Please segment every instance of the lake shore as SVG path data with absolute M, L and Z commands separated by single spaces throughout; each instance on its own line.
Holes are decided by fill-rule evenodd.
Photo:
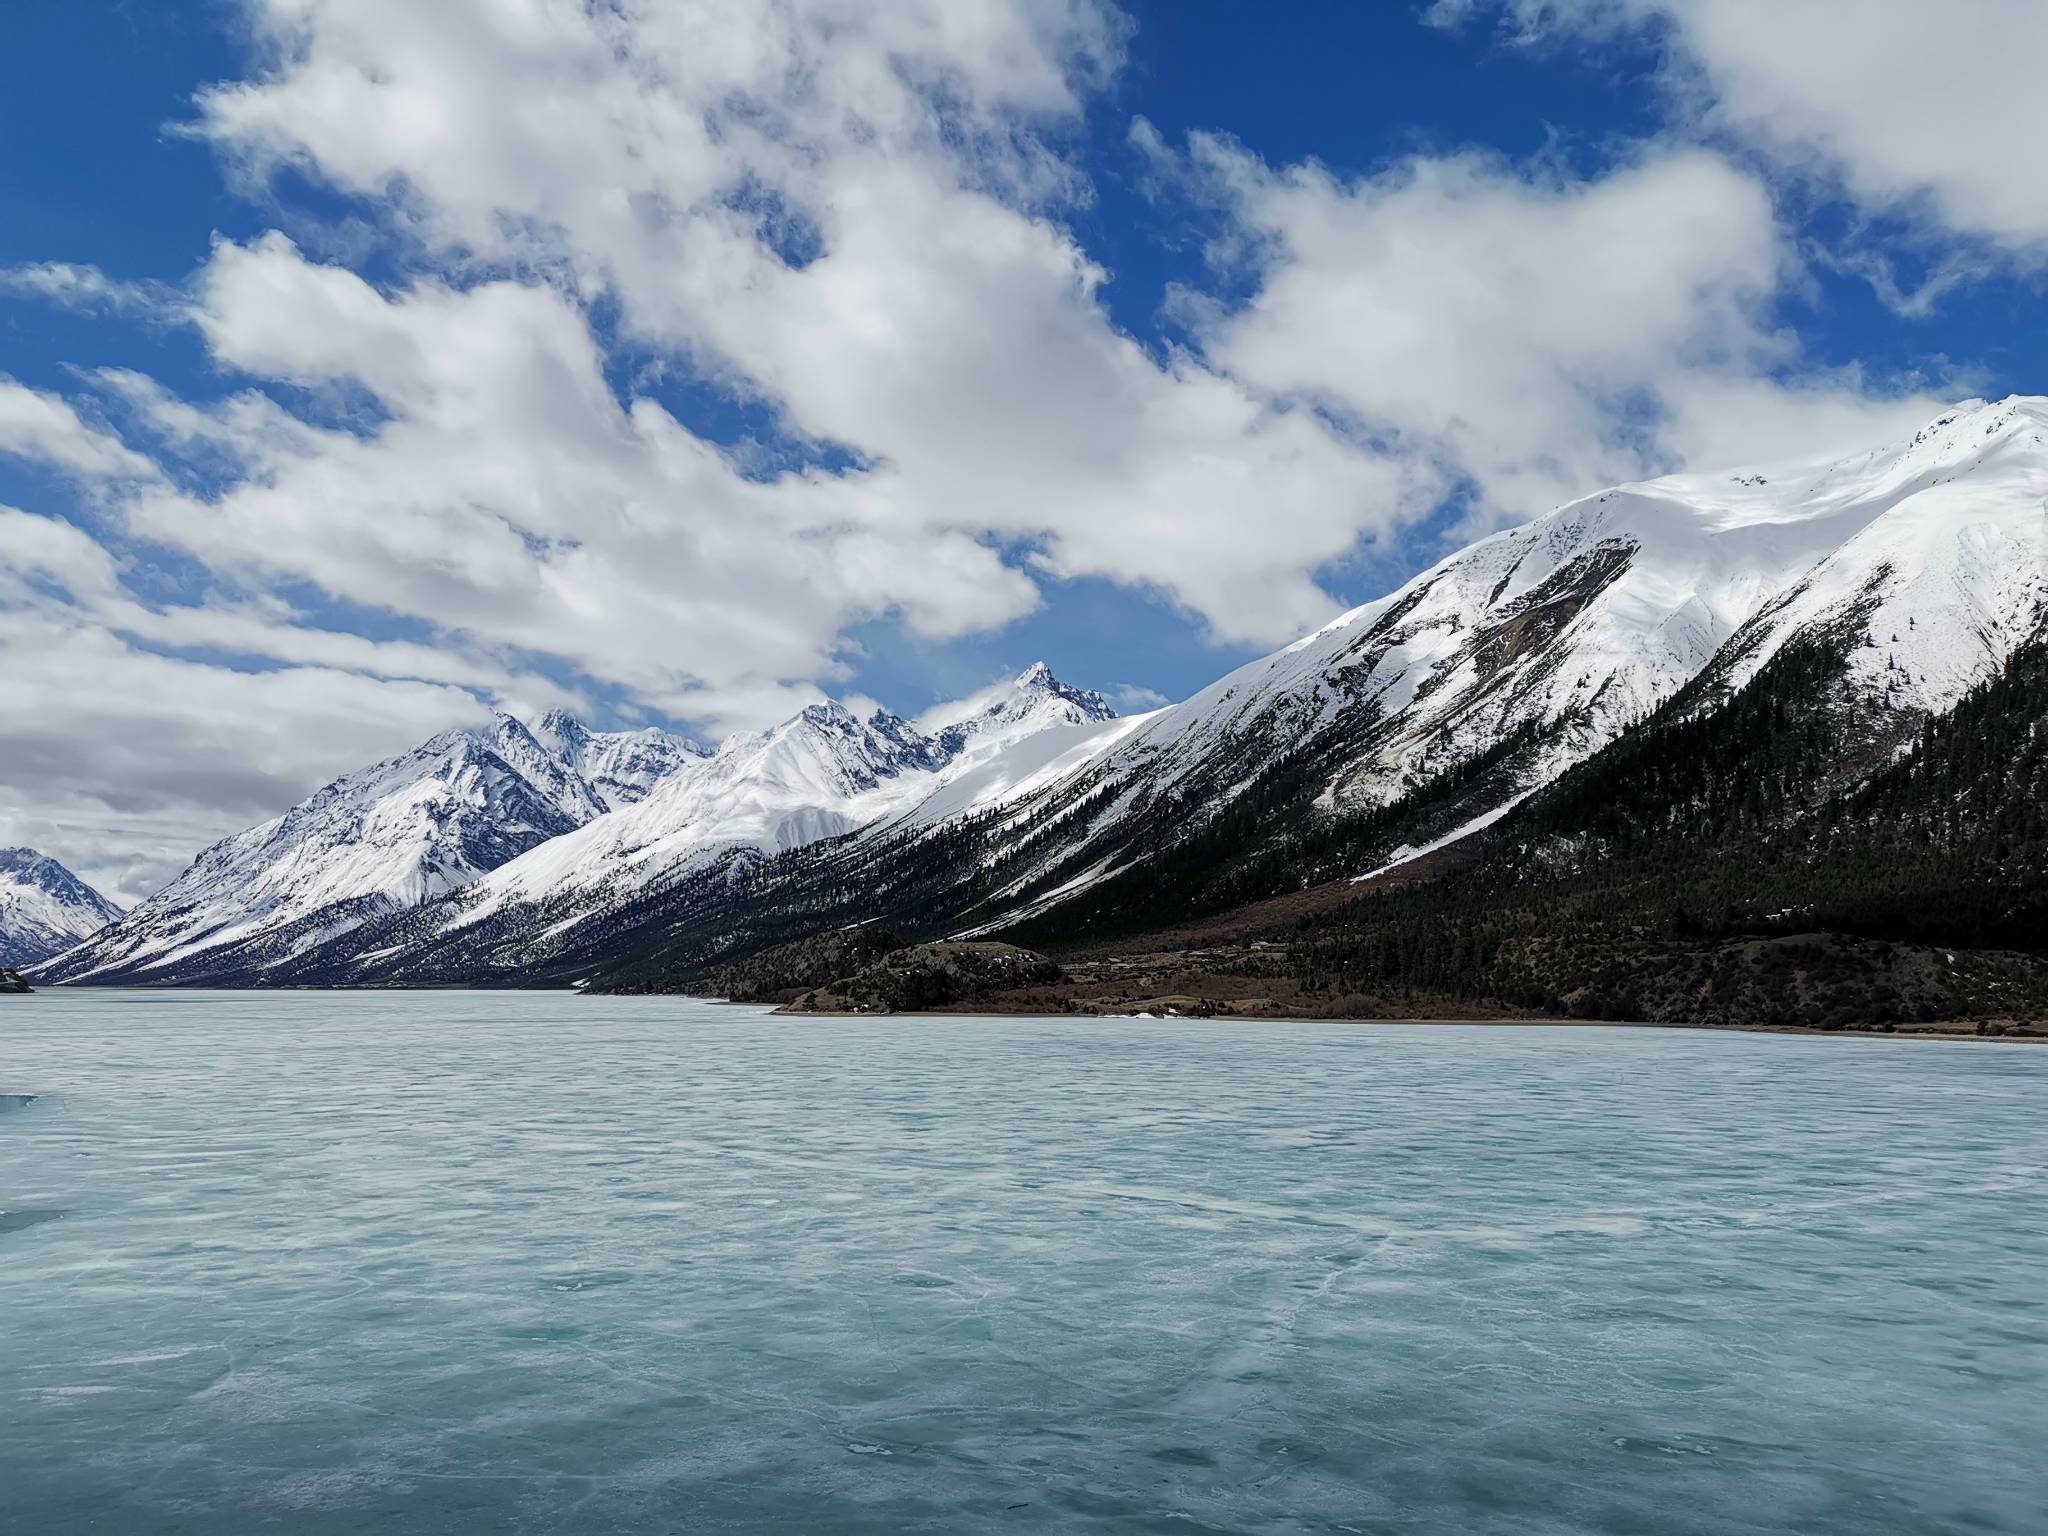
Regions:
M 929 1017 L 1050 1018 L 1200 1022 L 1223 1021 L 1281 1024 L 1337 1024 L 1371 1026 L 1594 1028 L 1621 1030 L 1648 1029 L 1743 1035 L 1762 1034 L 1809 1037 L 2048 1043 L 2048 1026 L 2025 1020 L 1981 1021 L 1993 1027 L 1981 1029 L 1975 1020 L 1901 1024 L 1890 1028 L 1845 1028 L 1832 1030 L 1792 1025 L 1730 1024 L 1579 1018 L 1532 1014 L 1512 1014 L 1429 1017 L 1385 1015 L 1298 1015 L 1236 1012 L 1203 1013 L 996 1007 L 965 1003 L 941 1009 L 903 1010 L 888 1014 L 833 1014 L 784 1006 L 771 1010 L 780 1017 Z M 731 999 L 701 998 L 696 1001 L 749 1006 Z

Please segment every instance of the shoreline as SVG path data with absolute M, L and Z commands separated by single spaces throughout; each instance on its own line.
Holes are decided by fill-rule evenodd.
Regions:
M 360 996 L 403 994 L 544 994 L 603 999 L 676 999 L 715 1006 L 757 1010 L 767 1016 L 829 1020 L 882 1018 L 1045 1019 L 1195 1023 L 1210 1022 L 1500 1028 L 1510 1027 L 1648 1029 L 1712 1033 L 2018 1044 L 2048 1044 L 2048 1021 L 1997 1020 L 2000 1032 L 1979 1031 L 1970 1020 L 1955 1029 L 1920 1023 L 1891 1029 L 1859 1028 L 1826 1029 L 1794 1025 L 1712 1024 L 1671 1021 L 1574 1018 L 1545 1015 L 1504 1015 L 1461 1017 L 1407 1017 L 1242 1013 L 1162 1013 L 978 1007 L 862 1012 L 793 1009 L 786 1004 L 680 992 L 594 992 L 582 987 L 435 987 L 342 986 L 242 987 L 100 985 L 60 982 L 37 989 L 42 997 L 120 992 L 165 995 L 204 993 L 253 997 L 315 993 Z
M 1975 1027 L 1950 1029 L 1924 1025 L 1890 1029 L 1823 1029 L 1793 1025 L 1707 1024 L 1672 1021 L 1588 1019 L 1547 1016 L 1436 1018 L 1228 1014 L 1168 1014 L 1112 1012 L 1072 1012 L 1038 1009 L 961 1008 L 861 1013 L 795 1009 L 779 1005 L 768 1007 L 771 1015 L 792 1018 L 847 1019 L 855 1018 L 1048 1019 L 1190 1023 L 1317 1024 L 1357 1026 L 1416 1025 L 1431 1027 L 1651 1029 L 1721 1034 L 1762 1034 L 1820 1038 L 1908 1039 L 1984 1043 L 2048 1044 L 2048 1026 L 2015 1028 L 2001 1020 L 2002 1033 L 1979 1032 Z M 691 1000 L 729 1006 L 769 1006 L 711 997 L 696 997 Z M 690 996 L 689 994 L 605 994 L 601 995 Z

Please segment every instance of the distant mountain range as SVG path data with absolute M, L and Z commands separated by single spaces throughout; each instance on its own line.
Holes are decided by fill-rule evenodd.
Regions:
M 600 927 L 615 909 L 712 867 L 736 868 L 821 839 L 841 837 L 926 796 L 939 782 L 1042 730 L 1112 718 L 1101 695 L 1067 687 L 1040 664 L 964 713 L 914 726 L 882 711 L 862 721 L 837 703 L 812 706 L 769 732 L 731 737 L 715 753 L 665 732 L 596 733 L 559 711 L 530 726 L 503 715 L 487 730 L 444 732 L 412 751 L 335 780 L 277 819 L 213 845 L 171 885 L 37 972 L 49 982 L 249 984 L 324 975 L 345 956 L 351 981 L 412 961 L 414 951 L 450 932 L 472 936 L 543 921 L 565 933 Z M 407 942 L 384 942 L 401 917 Z
M 501 716 L 490 729 L 445 731 L 412 751 L 337 779 L 278 818 L 212 845 L 173 883 L 42 971 L 51 980 L 256 982 L 299 956 L 319 951 L 381 914 L 407 909 L 467 884 L 523 852 L 642 799 L 661 779 L 706 755 L 696 744 L 663 732 L 595 733 L 557 712 L 532 727 Z
M 0 963 L 18 970 L 61 952 L 121 917 L 121 909 L 54 860 L 31 848 L 0 848 Z
M 961 718 L 908 722 L 824 705 L 708 754 L 661 733 L 601 737 L 552 715 L 531 731 L 505 719 L 492 736 L 455 733 L 329 787 L 282 818 L 209 849 L 180 880 L 107 930 L 35 972 L 37 980 L 668 985 L 805 932 L 879 919 L 908 936 L 1020 935 L 1057 947 L 1209 916 L 1305 887 L 1358 895 L 1452 861 L 1485 863 L 1495 893 L 1562 868 L 1499 860 L 1558 817 L 1559 794 L 1671 740 L 1750 747 L 1763 706 L 1808 720 L 1798 792 L 1758 801 L 1757 838 L 1818 815 L 1927 748 L 1930 730 L 2033 657 L 2048 617 L 2048 400 L 1959 405 L 1906 442 L 1837 460 L 1671 477 L 1605 491 L 1459 551 L 1391 593 L 1173 706 L 1128 720 L 1037 666 Z M 1689 822 L 1700 786 L 1642 805 L 1640 785 L 1613 781 L 1635 797 L 1638 837 Z M 1588 833 L 1556 833 L 1583 875 Z

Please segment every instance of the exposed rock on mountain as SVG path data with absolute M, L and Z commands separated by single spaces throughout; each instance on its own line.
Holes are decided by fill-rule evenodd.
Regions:
M 56 861 L 30 848 L 0 848 L 0 960 L 14 967 L 26 967 L 69 948 L 120 918 L 121 910 Z
M 1787 647 L 1726 702 L 1692 707 L 1682 699 L 1527 803 L 1450 875 L 1308 913 L 1290 929 L 1288 966 L 1324 996 L 1410 988 L 1579 1016 L 1709 1025 L 1928 1030 L 1971 1019 L 2000 1034 L 2048 1033 L 2048 640 L 2031 642 L 1950 710 L 1925 720 L 1905 750 L 1871 756 L 1869 696 L 1844 685 L 1839 651 L 1816 639 Z
M 602 816 L 614 802 L 632 803 L 663 776 L 701 759 L 701 752 L 679 738 L 651 738 L 645 733 L 593 734 L 560 716 L 549 716 L 549 742 L 515 719 L 501 716 L 490 729 L 447 731 L 407 753 L 335 780 L 280 817 L 213 845 L 177 880 L 93 939 L 46 964 L 40 974 L 49 981 L 248 982 L 377 918 L 460 888 L 525 851 Z

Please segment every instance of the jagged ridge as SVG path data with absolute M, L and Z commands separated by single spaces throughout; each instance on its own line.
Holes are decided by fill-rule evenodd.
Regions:
M 546 743 L 519 721 L 502 715 L 489 730 L 448 730 L 407 753 L 335 780 L 277 819 L 223 840 L 203 851 L 179 878 L 114 925 L 41 966 L 38 977 L 54 981 L 238 981 L 336 940 L 372 919 L 455 890 L 526 850 L 605 814 L 614 799 L 630 803 L 662 776 L 702 757 L 700 748 L 664 733 L 606 737 L 551 715 Z

